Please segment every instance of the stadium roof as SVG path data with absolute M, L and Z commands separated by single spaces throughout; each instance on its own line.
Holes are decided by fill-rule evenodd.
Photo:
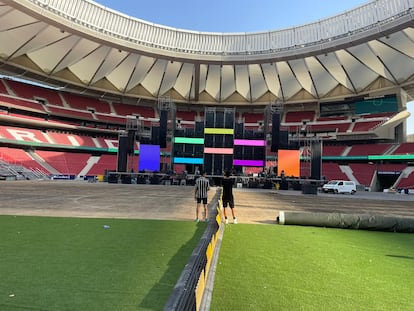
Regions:
M 414 41 L 413 16 L 414 0 L 380 0 L 371 2 L 336 16 L 293 28 L 265 32 L 247 33 L 220 33 L 198 32 L 172 28 L 146 22 L 106 8 L 92 1 L 80 0 L 0 0 L 0 57 L 1 73 L 86 92 L 97 92 L 102 95 L 114 97 L 154 99 L 168 97 L 176 102 L 215 105 L 242 105 L 248 107 L 280 101 L 287 103 L 326 101 L 353 96 L 372 94 L 403 89 L 411 96 L 414 91 Z

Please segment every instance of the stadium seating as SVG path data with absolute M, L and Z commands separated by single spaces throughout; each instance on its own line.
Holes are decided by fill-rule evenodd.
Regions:
M 94 110 L 92 111 L 97 112 L 109 114 L 111 113 L 111 111 L 109 103 L 105 101 L 101 101 L 97 99 L 90 97 L 83 96 L 71 93 L 62 93 L 62 95 L 65 99 L 67 103 L 71 108 L 79 110 L 89 111 Z
M 0 147 L 0 159 L 9 163 L 12 164 L 24 166 L 26 168 L 41 172 L 45 174 L 50 174 L 50 172 L 44 167 L 31 157 L 25 150 L 16 148 Z
M 414 189 L 414 169 L 409 175 L 401 179 L 397 185 L 396 186 L 397 189 Z
M 353 176 L 357 179 L 358 183 L 367 187 L 369 187 L 370 186 L 376 169 L 375 165 L 371 165 L 364 163 L 350 163 L 349 166 L 353 172 Z
M 49 104 L 53 105 L 62 106 L 64 105 L 62 100 L 59 94 L 56 90 L 50 89 L 44 87 L 36 86 L 31 84 L 20 82 L 12 80 L 3 80 L 3 82 L 10 86 L 14 94 L 9 95 L 15 95 L 22 98 L 34 100 L 44 100 L 45 104 Z
M 348 121 L 344 122 L 338 122 L 340 121 L 333 123 L 310 123 L 306 125 L 306 131 L 310 133 L 324 133 L 335 132 L 333 133 L 340 132 L 346 132 L 350 129 L 351 122 Z
M 197 116 L 196 112 L 184 111 L 177 111 L 176 114 L 176 119 L 179 120 L 186 121 L 190 121 L 194 122 L 196 120 L 196 116 Z
M 155 118 L 155 113 L 154 108 L 135 105 L 124 104 L 118 103 L 114 103 L 112 104 L 117 115 L 125 116 L 130 115 L 138 115 L 144 118 Z
M 314 120 L 316 113 L 315 111 L 287 111 L 285 117 L 285 123 L 289 123 L 307 121 L 311 122 L 314 121 Z
M 262 113 L 243 113 L 244 123 L 253 123 L 258 124 L 260 120 L 262 123 L 264 119 L 264 114 Z
M 300 176 L 303 178 L 309 178 L 311 175 L 311 166 L 309 161 L 301 161 L 300 164 Z
M 125 116 L 110 115 L 98 113 L 96 113 L 94 114 L 97 120 L 114 124 L 125 126 L 126 122 L 126 120 Z
M 322 156 L 341 156 L 342 154 L 345 150 L 346 146 L 340 145 L 323 145 L 323 149 Z
M 403 143 L 398 146 L 392 153 L 392 154 L 397 155 L 414 154 L 414 143 L 410 142 L 408 143 Z
M 328 180 L 349 180 L 349 179 L 346 174 L 343 173 L 337 163 L 323 163 L 322 168 L 322 176 L 323 176 Z
M 381 155 L 386 153 L 386 151 L 393 145 L 387 143 L 379 144 L 369 143 L 371 144 L 363 144 L 353 145 L 349 152 L 348 152 L 347 156 L 355 156 L 374 155 Z
M 117 167 L 117 157 L 116 153 L 115 155 L 102 154 L 100 157 L 98 162 L 92 166 L 90 170 L 88 171 L 86 175 L 101 175 L 105 174 L 105 171 L 108 170 L 116 171 Z
M 36 154 L 44 160 L 51 166 L 57 170 L 61 174 L 78 175 L 85 166 L 87 162 L 91 155 L 82 153 L 66 152 L 50 151 L 36 150 Z
M 8 94 L 8 91 L 4 83 L 3 84 L 3 79 L 0 79 L 0 94 Z
M 372 131 L 373 129 L 385 121 L 381 120 L 378 120 L 376 121 L 361 121 L 355 122 L 354 126 L 352 130 L 354 132 L 363 132 Z
M 0 94 L 0 106 L 17 109 L 33 111 L 41 113 L 45 113 L 45 110 L 43 105 L 37 101 L 14 97 L 8 95 L 2 94 Z
M 78 146 L 96 148 L 96 146 L 91 136 L 79 135 L 71 133 L 67 133 L 57 132 L 47 131 L 48 135 L 55 144 L 63 145 L 68 146 L 74 146 L 74 147 Z
M 54 106 L 50 106 L 50 104 L 47 108 L 50 112 L 51 113 L 56 116 L 67 117 L 65 118 L 70 117 L 81 120 L 92 121 L 96 120 L 91 112 L 87 111 L 77 110 L 60 107 Z

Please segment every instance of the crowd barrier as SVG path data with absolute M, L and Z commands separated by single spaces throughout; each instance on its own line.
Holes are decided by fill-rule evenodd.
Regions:
M 209 205 L 210 216 L 208 225 L 198 244 L 194 250 L 191 256 L 175 286 L 172 293 L 164 307 L 163 311 L 176 311 L 199 310 L 206 285 L 206 281 L 209 274 L 212 259 L 216 245 L 221 224 L 221 217 L 218 211 L 218 203 L 221 193 L 221 188 L 218 188 L 216 193 Z

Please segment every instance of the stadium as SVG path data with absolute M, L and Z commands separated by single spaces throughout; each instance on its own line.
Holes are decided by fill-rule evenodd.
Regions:
M 150 195 L 155 201 L 161 185 L 165 194 L 179 190 L 178 200 L 191 195 L 193 187 L 172 187 L 177 186 L 193 186 L 200 171 L 206 171 L 212 185 L 219 185 L 223 172 L 232 171 L 238 191 L 254 196 L 272 191 L 309 195 L 317 202 L 321 185 L 331 180 L 353 181 L 357 185 L 356 204 L 364 207 L 354 213 L 365 214 L 371 212 L 383 216 L 413 217 L 409 206 L 414 190 L 414 144 L 407 135 L 408 103 L 414 100 L 414 63 L 413 0 L 377 0 L 328 18 L 288 29 L 249 33 L 213 33 L 176 29 L 137 19 L 88 0 L 2 0 L 0 19 L 2 42 L 0 48 L 0 179 L 6 183 L 5 189 L 18 198 L 20 189 L 12 190 L 16 184 L 36 188 L 39 183 L 51 191 L 58 180 L 68 189 L 82 193 L 82 187 L 93 192 L 99 186 L 106 191 L 136 188 L 142 197 Z M 208 224 L 201 224 L 192 244 L 192 264 L 202 266 L 202 271 L 182 271 L 180 281 L 192 279 L 195 294 L 181 296 L 179 282 L 164 291 L 172 296 L 161 303 L 165 310 L 199 310 L 208 280 L 216 246 L 222 238 L 224 229 L 218 211 Z M 188 220 L 185 211 L 171 218 L 160 207 L 159 214 L 113 214 L 97 210 L 72 211 L 68 204 L 65 216 Z M 387 202 L 391 194 L 403 203 L 387 203 L 393 206 L 401 205 L 401 210 L 388 211 L 386 206 L 370 209 L 361 197 L 375 195 Z M 219 186 L 209 205 L 212 211 L 219 210 L 220 191 Z M 5 215 L 24 215 L 25 207 L 15 210 L 2 206 Z M 245 197 L 245 203 L 261 202 L 270 208 L 272 200 Z M 414 303 L 403 294 L 399 304 L 407 311 Z M 61 216 L 48 209 L 28 214 L 35 216 Z M 281 308 L 302 308 L 308 302 L 309 296 L 300 303 L 291 305 L 287 302 Z M 0 300 L 0 305 L 17 311 L 19 304 Z M 406 249 L 400 257 L 413 260 L 412 250 Z M 219 310 L 220 299 L 213 296 L 212 306 Z M 197 249 L 207 252 L 206 258 L 194 255 Z M 141 307 L 153 310 L 160 308 L 144 302 Z M 321 212 L 314 206 L 302 208 L 307 212 Z M 272 302 L 257 309 L 275 308 Z M 269 219 L 257 217 L 257 222 L 269 223 Z M 346 212 L 331 205 L 329 211 Z M 408 235 L 403 235 L 404 242 L 413 241 Z M 273 224 L 277 215 L 271 209 Z M 391 231 L 399 231 L 400 222 Z M 339 307 L 332 303 L 325 308 Z M 48 309 L 40 304 L 37 309 Z M 80 310 L 86 306 L 71 307 Z

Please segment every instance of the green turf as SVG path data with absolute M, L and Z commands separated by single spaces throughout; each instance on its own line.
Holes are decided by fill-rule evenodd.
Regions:
M 0 311 L 17 310 L 85 310 L 89 311 L 100 310 L 162 310 L 182 270 L 205 229 L 205 224 L 196 224 L 192 222 L 133 220 L 60 218 L 0 216 Z M 104 229 L 103 225 L 109 225 L 110 229 Z
M 261 225 L 227 225 L 224 233 L 214 286 L 211 310 L 342 310 L 414 310 L 414 234 L 395 233 L 293 226 Z

